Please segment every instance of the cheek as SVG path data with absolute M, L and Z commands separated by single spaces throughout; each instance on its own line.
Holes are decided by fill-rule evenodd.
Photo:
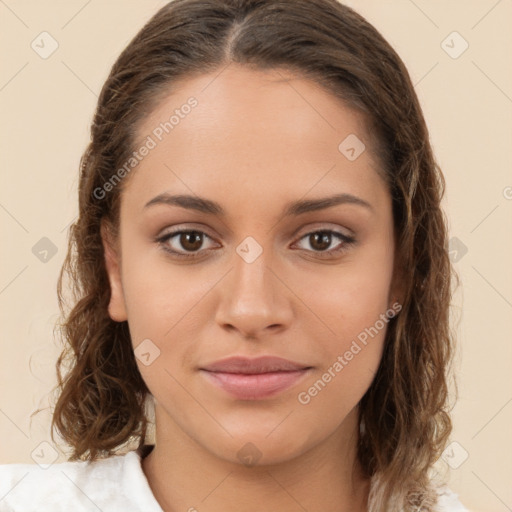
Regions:
M 392 255 L 384 250 L 362 253 L 347 259 L 341 265 L 328 267 L 314 273 L 302 272 L 301 279 L 296 282 L 297 295 L 304 298 L 304 306 L 310 310 L 304 317 L 309 324 L 315 324 L 321 333 L 330 340 L 329 351 L 343 349 L 347 342 L 374 324 L 389 307 L 388 298 L 392 275 Z
M 193 368 L 198 364 L 198 340 L 201 336 L 201 332 L 215 315 L 215 305 L 212 299 L 212 291 L 223 274 L 208 268 L 171 264 L 161 255 L 152 258 L 151 264 L 133 254 L 126 258 L 124 269 L 125 295 L 127 306 L 129 328 L 139 370 L 150 391 L 158 400 L 164 397 L 172 409 L 181 408 L 190 397 L 184 392 L 179 383 L 190 376 Z M 146 356 L 136 356 L 151 353 L 149 364 Z
M 387 309 L 388 280 L 369 272 L 364 275 L 353 274 L 341 281 L 346 286 L 331 286 L 328 294 L 309 294 L 311 309 L 321 311 L 322 322 L 312 318 L 307 331 L 311 339 L 316 339 L 315 347 L 319 362 L 318 371 L 302 387 L 297 396 L 297 402 L 308 409 L 308 418 L 313 422 L 328 410 L 332 416 L 330 420 L 335 424 L 342 421 L 346 414 L 356 406 L 371 384 L 380 364 L 390 319 L 386 314 Z M 311 326 L 316 325 L 316 330 Z M 321 330 L 317 329 L 322 324 Z
M 314 277 L 305 274 L 300 286 L 302 296 L 307 297 L 306 305 L 315 315 L 308 313 L 304 331 L 314 340 L 320 366 L 319 370 L 302 389 L 304 399 L 301 403 L 316 403 L 315 407 L 321 408 L 335 403 L 341 405 L 341 409 L 336 409 L 341 417 L 356 404 L 369 387 L 380 364 L 389 319 L 386 315 L 389 306 L 388 297 L 392 274 L 392 256 L 384 243 L 381 250 L 361 252 L 357 258 L 346 259 L 346 264 L 341 265 L 323 276 L 317 273 Z
M 179 330 L 194 317 L 196 313 L 195 309 L 200 305 L 203 298 L 210 290 L 218 278 L 210 272 L 189 266 L 173 264 L 166 260 L 165 255 L 161 254 L 155 254 L 154 250 L 146 250 L 144 254 L 138 255 L 136 251 L 128 254 L 123 262 L 123 275 L 124 293 L 130 329 L 133 334 L 134 344 L 137 340 L 149 337 L 153 337 L 162 341 L 172 336 L 175 331 Z
M 306 383 L 297 393 L 296 400 L 304 427 L 315 436 L 320 428 L 330 431 L 338 427 L 344 420 L 350 412 L 354 410 L 370 386 L 380 363 L 383 344 L 381 339 L 375 339 L 365 347 L 359 343 L 359 348 L 351 344 L 346 351 L 339 354 L 324 366 L 313 379 Z M 347 357 L 347 353 L 351 354 L 350 361 Z

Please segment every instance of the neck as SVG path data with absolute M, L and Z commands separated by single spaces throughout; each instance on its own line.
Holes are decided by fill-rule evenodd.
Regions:
M 143 469 L 154 495 L 164 512 L 195 511 L 204 510 L 210 512 L 258 512 L 262 509 L 289 512 L 303 510 L 310 512 L 339 511 L 363 512 L 367 510 L 367 502 L 370 482 L 362 474 L 357 458 L 357 410 L 351 411 L 337 431 L 322 443 L 292 459 L 278 464 L 246 466 L 230 460 L 220 459 L 185 434 L 157 404 L 155 409 L 156 415 L 156 443 L 154 449 L 142 462 Z

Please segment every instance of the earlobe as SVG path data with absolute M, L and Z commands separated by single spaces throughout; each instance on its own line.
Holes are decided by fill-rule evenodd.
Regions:
M 391 293 L 390 294 L 391 298 L 390 303 L 390 307 L 397 304 L 403 305 L 404 299 L 404 294 L 403 290 L 402 281 L 398 282 L 400 283 L 395 283 L 395 284 Z
M 106 223 L 102 220 L 101 227 L 101 235 L 103 244 L 105 259 L 105 263 L 110 285 L 111 292 L 108 310 L 110 318 L 115 321 L 120 322 L 127 320 L 127 316 L 121 277 L 119 253 L 117 246 L 113 241 L 111 234 Z
M 395 261 L 394 272 L 393 271 L 392 283 L 389 295 L 389 301 L 390 307 L 396 303 L 403 305 L 405 293 L 404 288 L 404 277 L 402 268 L 398 261 Z

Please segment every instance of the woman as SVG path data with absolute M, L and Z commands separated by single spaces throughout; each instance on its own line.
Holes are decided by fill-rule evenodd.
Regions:
M 79 188 L 79 218 L 73 225 L 57 293 L 63 310 L 63 275 L 71 277 L 75 298 L 62 326 L 68 348 L 58 360 L 59 393 L 52 425 L 73 450 L 68 462 L 50 466 L 4 465 L 0 473 L 0 510 L 209 511 L 457 511 L 465 509 L 432 469 L 450 435 L 447 370 L 454 350 L 448 315 L 453 273 L 448 256 L 446 221 L 440 206 L 445 179 L 434 158 L 421 108 L 404 64 L 383 37 L 357 13 L 334 0 L 176 0 L 163 7 L 133 39 L 115 63 L 101 93 L 91 131 L 91 141 L 83 156 Z M 148 444 L 149 405 L 155 412 L 155 443 Z

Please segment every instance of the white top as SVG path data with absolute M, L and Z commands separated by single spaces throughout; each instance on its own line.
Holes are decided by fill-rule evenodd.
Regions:
M 141 456 L 138 451 L 131 451 L 124 455 L 118 455 L 92 462 L 80 461 L 56 463 L 45 469 L 37 464 L 8 464 L 0 465 L 0 512 L 130 512 L 163 512 L 152 492 L 141 466 Z M 439 499 L 437 512 L 468 512 L 461 504 L 454 493 L 445 488 Z

